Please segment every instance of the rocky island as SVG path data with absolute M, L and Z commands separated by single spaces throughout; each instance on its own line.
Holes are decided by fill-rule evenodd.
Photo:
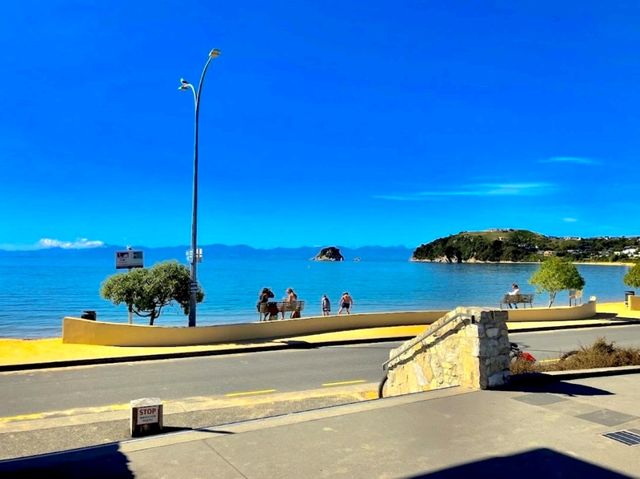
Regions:
M 591 238 L 547 236 L 526 230 L 508 229 L 493 229 L 477 232 L 463 232 L 420 245 L 413 253 L 411 260 L 447 263 L 508 262 L 538 262 L 549 256 L 558 256 L 573 261 L 596 262 L 627 262 L 640 259 L 640 237 L 599 237 Z
M 322 248 L 320 252 L 312 260 L 319 261 L 344 261 L 344 258 L 337 247 L 328 247 L 326 248 Z

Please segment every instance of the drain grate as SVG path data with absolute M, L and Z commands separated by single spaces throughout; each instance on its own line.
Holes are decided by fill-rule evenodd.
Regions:
M 622 443 L 629 446 L 640 445 L 640 431 L 633 429 L 635 430 L 625 430 L 609 433 L 603 434 L 603 436 L 614 440 Z

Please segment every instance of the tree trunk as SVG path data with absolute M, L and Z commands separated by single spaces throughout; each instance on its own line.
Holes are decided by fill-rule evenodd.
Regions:
M 152 326 L 154 325 L 154 321 L 156 317 L 156 316 L 155 312 L 151 312 L 150 317 L 150 321 L 149 325 Z
M 556 293 L 557 292 L 550 292 L 549 295 L 549 304 L 548 306 L 550 309 L 555 299 Z

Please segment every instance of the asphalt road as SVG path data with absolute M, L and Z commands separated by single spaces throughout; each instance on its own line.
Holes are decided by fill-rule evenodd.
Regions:
M 0 417 L 65 409 L 127 403 L 132 399 L 143 397 L 157 397 L 167 400 L 201 396 L 229 395 L 259 391 L 287 392 L 321 388 L 325 384 L 349 382 L 376 382 L 382 378 L 382 365 L 393 343 L 371 343 L 373 344 L 277 351 L 157 361 L 135 362 L 107 365 L 0 374 Z
M 230 396 L 261 391 L 276 392 L 302 391 L 343 384 L 378 382 L 382 375 L 381 365 L 388 357 L 389 350 L 399 345 L 398 341 L 357 345 L 325 347 L 313 349 L 277 351 L 220 356 L 141 362 L 0 374 L 0 418 L 26 414 L 128 403 L 132 399 L 143 397 L 157 397 L 168 400 L 202 396 Z M 603 336 L 621 345 L 640 346 L 640 325 L 512 334 L 510 339 L 541 360 L 559 356 L 563 353 L 591 343 L 597 338 Z

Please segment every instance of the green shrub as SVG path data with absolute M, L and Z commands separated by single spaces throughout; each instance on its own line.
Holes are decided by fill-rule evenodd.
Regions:
M 626 274 L 623 279 L 625 285 L 636 288 L 640 288 L 640 261 L 633 266 L 629 270 Z
M 574 265 L 568 261 L 557 257 L 551 257 L 543 262 L 538 269 L 532 275 L 529 280 L 529 283 L 535 286 L 538 292 L 549 292 L 549 308 L 553 303 L 557 293 L 562 290 L 573 289 L 579 290 L 583 288 L 586 283 Z
M 564 354 L 558 361 L 539 363 L 532 363 L 522 360 L 516 360 L 511 363 L 511 370 L 512 374 L 523 374 L 535 372 L 558 371 L 599 368 L 618 367 L 634 365 L 640 365 L 640 349 L 629 347 L 616 347 L 614 342 L 609 342 L 604 338 L 598 338 L 591 346 L 582 346 L 579 350 Z
M 149 324 L 154 325 L 155 319 L 159 317 L 163 308 L 174 302 L 181 306 L 185 315 L 189 314 L 190 298 L 190 270 L 185 266 L 173 261 L 156 264 L 151 269 L 139 268 L 123 274 L 119 273 L 111 276 L 103 282 L 100 293 L 103 298 L 109 300 L 116 305 L 123 303 L 127 305 L 129 311 L 141 317 L 149 318 Z M 204 293 L 198 284 L 196 296 L 197 303 L 204 299 Z

